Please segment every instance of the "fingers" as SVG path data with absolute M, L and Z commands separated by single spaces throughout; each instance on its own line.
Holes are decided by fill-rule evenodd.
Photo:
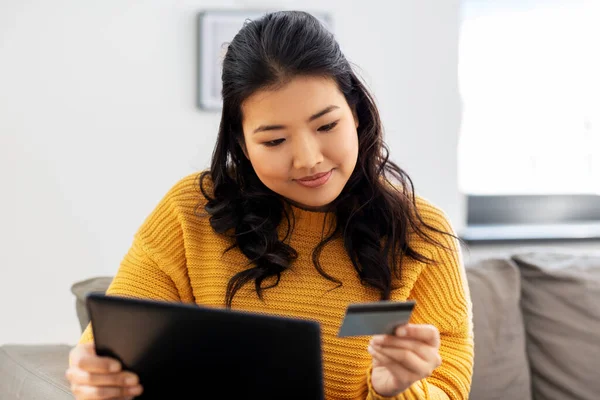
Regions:
M 404 349 L 414 353 L 423 360 L 428 362 L 437 358 L 439 358 L 438 350 L 435 348 L 422 342 L 412 339 L 399 338 L 394 336 L 379 336 L 373 337 L 371 344 L 377 346 Z
M 369 345 L 368 350 L 373 358 L 374 367 L 386 367 L 391 373 L 405 384 L 408 382 L 413 382 L 422 379 L 423 375 L 419 373 L 416 373 L 403 364 L 400 363 L 376 346 Z
M 126 372 L 110 374 L 91 373 L 76 367 L 71 367 L 67 370 L 66 375 L 67 379 L 73 384 L 93 386 L 134 386 L 138 384 L 139 380 L 136 374 L 130 372 Z
M 440 345 L 440 337 L 439 330 L 435 326 L 426 324 L 407 324 L 407 325 L 398 327 L 395 332 L 397 337 L 405 337 L 420 341 L 428 344 L 438 349 Z
M 116 399 L 137 396 L 143 392 L 141 386 L 127 387 L 114 387 L 96 386 L 76 385 L 72 385 L 71 390 L 77 399 L 96 400 L 101 400 Z
M 70 366 L 78 368 L 89 372 L 98 373 L 115 373 L 121 371 L 121 364 L 116 360 L 109 357 L 101 357 L 96 355 L 94 349 L 88 345 L 79 345 L 73 349 L 70 356 Z
M 434 325 L 416 324 L 406 324 L 396 328 L 394 335 L 374 335 L 372 339 L 389 341 L 394 339 L 392 338 L 397 338 L 408 339 L 422 342 L 438 349 L 440 345 L 440 335 L 438 330 Z
M 372 338 L 369 347 L 369 351 L 372 355 L 374 360 L 374 365 L 382 365 L 390 369 L 395 369 L 399 366 L 409 371 L 420 379 L 431 375 L 435 369 L 441 365 L 442 360 L 439 354 L 439 348 L 440 342 L 439 331 L 433 325 L 425 325 L 409 324 L 397 328 L 394 335 L 377 335 Z
M 387 347 L 383 347 L 376 345 L 370 345 L 368 350 L 374 358 L 376 357 L 381 364 L 389 368 L 395 368 L 395 366 L 399 366 L 410 372 L 415 376 L 423 377 L 431 375 L 435 367 L 428 361 L 423 359 L 413 352 L 413 351 L 400 348 Z
M 124 399 L 132 398 L 142 393 L 143 389 L 139 381 L 139 377 L 134 373 L 122 370 L 122 367 L 118 360 L 108 357 L 101 357 L 96 355 L 93 344 L 80 344 L 71 350 L 69 361 L 70 365 L 65 374 L 71 385 L 71 390 L 77 400 Z
M 126 372 L 107 374 L 90 373 L 75 367 L 70 367 L 67 371 L 66 375 L 71 384 L 71 390 L 77 399 L 113 399 L 136 396 L 142 393 L 143 389 L 136 374 L 130 372 Z

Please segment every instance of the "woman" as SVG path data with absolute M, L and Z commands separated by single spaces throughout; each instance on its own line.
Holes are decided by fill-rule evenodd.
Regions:
M 327 398 L 369 399 L 392 398 L 467 399 L 470 386 L 473 360 L 473 340 L 470 298 L 458 242 L 443 212 L 415 194 L 409 177 L 387 157 L 379 116 L 373 99 L 351 69 L 334 38 L 313 16 L 302 12 L 276 12 L 246 24 L 230 43 L 223 63 L 222 118 L 210 170 L 184 178 L 170 190 L 140 228 L 107 293 L 111 294 L 191 303 L 319 320 L 323 336 L 325 390 Z M 142 392 L 137 375 L 123 370 L 116 360 L 95 356 L 90 326 L 72 351 L 67 376 L 77 399 L 128 398 Z M 373 337 L 337 338 L 337 333 L 347 304 L 380 300 L 417 301 L 410 325 L 398 328 L 393 335 L 378 335 Z

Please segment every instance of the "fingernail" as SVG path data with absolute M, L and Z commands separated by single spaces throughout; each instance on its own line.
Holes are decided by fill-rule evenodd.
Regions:
M 405 328 L 401 327 L 396 330 L 396 336 L 401 336 L 399 337 L 406 336 L 407 332 Z
M 109 366 L 109 371 L 112 372 L 118 372 L 120 368 L 120 367 L 119 363 L 118 363 L 114 362 L 116 363 L 111 363 Z
M 373 354 L 374 352 L 374 350 L 372 346 L 370 344 L 367 349 L 370 354 Z

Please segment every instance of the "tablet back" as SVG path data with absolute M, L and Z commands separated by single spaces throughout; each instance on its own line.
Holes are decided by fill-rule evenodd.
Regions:
M 206 398 L 315 399 L 324 399 L 320 325 L 315 321 L 305 320 L 177 303 L 105 295 L 101 293 L 88 294 L 86 303 L 91 320 L 97 354 L 110 356 L 120 360 L 124 368 L 137 373 L 144 388 L 140 399 Z

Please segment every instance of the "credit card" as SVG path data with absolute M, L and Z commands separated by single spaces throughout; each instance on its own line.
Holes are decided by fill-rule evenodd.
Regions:
M 348 305 L 344 318 L 338 333 L 338 337 L 360 336 L 382 334 L 392 334 L 397 327 L 408 323 L 415 305 L 415 300 L 408 300 L 406 301 L 384 301 L 365 303 L 356 303 Z

